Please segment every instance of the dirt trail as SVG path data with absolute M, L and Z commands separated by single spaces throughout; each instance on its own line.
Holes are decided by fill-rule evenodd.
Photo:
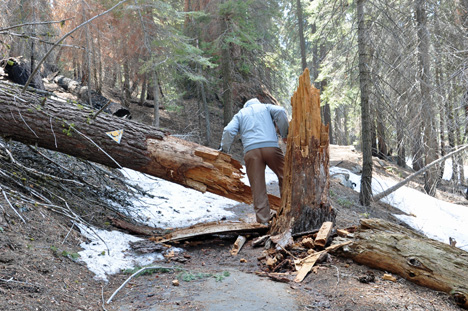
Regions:
M 233 311 L 258 310 L 280 311 L 287 310 L 295 311 L 300 310 L 295 297 L 290 291 L 290 287 L 284 283 L 276 283 L 252 274 L 234 270 L 229 270 L 229 275 L 221 281 L 214 278 L 207 278 L 191 282 L 190 284 L 184 283 L 179 286 L 171 286 L 164 290 L 163 300 L 156 303 L 154 297 L 156 296 L 154 286 L 138 287 L 138 307 L 131 303 L 127 305 L 120 306 L 114 310 L 125 311 L 137 310 L 152 311 L 180 310 L 183 309 L 191 310 L 224 311 L 228 310 Z
M 279 283 L 254 274 L 262 269 L 257 258 L 262 255 L 263 249 L 251 247 L 251 236 L 236 258 L 229 253 L 236 236 L 218 236 L 185 243 L 179 245 L 186 253 L 179 255 L 189 259 L 178 266 L 194 277 L 185 280 L 183 272 L 161 273 L 137 278 L 108 306 L 108 310 L 130 311 L 189 310 L 223 311 L 228 310 L 322 310 L 345 311 L 357 310 L 361 311 L 416 310 L 452 311 L 459 310 L 446 294 L 420 287 L 398 277 L 396 283 L 381 279 L 385 272 L 354 264 L 351 260 L 330 256 L 326 262 L 321 264 L 300 283 Z M 342 227 L 356 225 L 364 214 L 369 217 L 377 217 L 395 221 L 392 214 L 399 212 L 386 204 L 375 204 L 369 208 L 358 205 L 358 192 L 343 186 L 336 179 L 331 180 L 331 190 L 335 195 L 330 199 L 337 212 L 337 225 Z M 330 164 L 356 170 L 360 165 L 360 155 L 350 146 L 331 146 L 330 157 Z M 252 207 L 242 204 L 231 209 L 241 218 L 252 217 Z M 114 277 L 108 287 L 115 288 L 125 279 L 121 276 Z M 366 284 L 358 281 L 359 277 L 373 275 L 374 281 Z M 351 202 L 344 207 L 332 199 Z M 277 189 L 277 184 L 272 184 L 267 188 L 274 193 Z M 178 286 L 172 285 L 174 280 L 180 281 Z M 218 277 L 228 272 L 228 276 Z

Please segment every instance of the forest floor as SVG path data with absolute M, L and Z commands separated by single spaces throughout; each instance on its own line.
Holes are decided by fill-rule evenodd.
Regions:
M 177 268 L 163 270 L 135 277 L 122 288 L 109 305 L 104 302 L 129 278 L 129 274 L 122 273 L 110 276 L 107 282 L 96 280 L 87 267 L 72 256 L 81 250 L 80 245 L 84 239 L 68 219 L 44 208 L 25 204 L 19 208 L 26 222 L 22 222 L 8 207 L 8 202 L 0 195 L 0 238 L 0 310 L 140 310 L 145 311 L 158 310 L 362 310 L 384 311 L 391 310 L 422 310 L 446 311 L 459 309 L 447 294 L 418 286 L 395 275 L 396 282 L 381 279 L 385 272 L 372 269 L 355 263 L 348 259 L 332 255 L 300 283 L 291 282 L 283 283 L 256 275 L 262 268 L 259 259 L 265 248 L 251 246 L 253 236 L 249 236 L 246 243 L 236 257 L 229 254 L 237 235 L 220 235 L 191 240 L 174 245 L 182 249 L 182 253 L 154 265 Z M 377 202 L 368 207 L 360 206 L 357 192 L 341 184 L 340 180 L 331 178 L 330 201 L 337 213 L 336 228 L 345 228 L 358 225 L 361 218 L 380 218 L 401 224 L 393 215 L 402 212 L 388 205 Z M 182 111 L 162 111 L 161 124 L 176 134 L 191 133 L 190 125 L 199 121 L 189 118 L 195 114 L 185 107 Z M 361 167 L 361 156 L 351 146 L 330 146 L 330 166 L 338 166 L 352 170 Z M 374 159 L 374 172 L 398 180 L 411 172 L 383 160 Z M 135 121 L 149 123 L 150 108 L 133 107 Z M 440 190 L 437 195 L 440 199 L 463 202 L 464 197 Z M 213 121 L 213 148 L 219 141 L 222 129 L 221 122 Z M 240 204 L 230 209 L 240 216 L 253 212 L 251 206 Z M 358 278 L 373 274 L 375 278 L 374 282 L 361 283 Z M 413 182 L 410 186 L 421 189 L 419 182 Z M 223 113 L 214 108 L 213 115 L 219 115 Z M 275 191 L 277 185 L 272 185 L 271 192 Z M 177 278 L 179 285 L 173 283 Z

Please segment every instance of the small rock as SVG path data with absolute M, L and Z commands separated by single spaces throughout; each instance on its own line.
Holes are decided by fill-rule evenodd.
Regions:
M 177 280 L 173 280 L 172 283 L 173 286 L 179 286 L 180 284 L 178 280 L 176 279 Z

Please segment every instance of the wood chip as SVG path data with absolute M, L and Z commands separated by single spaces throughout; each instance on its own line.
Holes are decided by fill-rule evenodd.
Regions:
M 316 245 L 323 248 L 327 243 L 329 237 L 331 233 L 333 226 L 333 222 L 324 222 L 321 227 L 319 231 L 315 240 L 315 245 Z
M 337 229 L 336 231 L 338 235 L 338 236 L 342 237 L 346 237 L 351 233 L 344 229 Z
M 267 256 L 266 265 L 271 268 L 273 266 L 276 264 L 277 260 L 276 258 L 268 257 Z
M 244 244 L 246 240 L 246 237 L 242 236 L 238 236 L 238 237 L 235 242 L 233 246 L 233 247 L 230 252 L 232 256 L 236 256 L 237 255 Z
M 302 244 L 305 248 L 312 249 L 315 247 L 315 244 L 313 239 L 309 237 L 310 238 L 305 238 L 302 240 Z
M 397 278 L 390 274 L 384 274 L 382 277 L 383 280 L 387 280 L 389 281 L 396 282 L 397 280 Z
M 268 239 L 271 236 L 267 235 L 263 235 L 253 240 L 251 245 L 253 246 L 251 247 L 258 247 L 264 245 L 265 245 L 265 243 Z

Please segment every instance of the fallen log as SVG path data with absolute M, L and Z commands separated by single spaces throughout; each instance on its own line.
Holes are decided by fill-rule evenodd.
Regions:
M 468 310 L 468 253 L 460 249 L 425 237 L 411 230 L 392 223 L 377 219 L 362 219 L 360 229 L 356 232 L 354 242 L 343 249 L 343 254 L 358 263 L 371 267 L 394 273 L 416 284 L 450 294 L 458 306 Z
M 237 233 L 248 232 L 257 232 L 262 230 L 266 231 L 269 226 L 256 223 L 230 222 L 212 222 L 210 223 L 204 223 L 195 225 L 185 228 L 170 230 L 165 235 L 161 236 L 154 236 L 149 239 L 153 241 L 159 243 L 165 243 L 189 239 L 191 238 L 215 234 Z
M 153 127 L 105 114 L 96 115 L 96 111 L 89 108 L 59 101 L 30 91 L 21 94 L 21 90 L 13 85 L 0 83 L 0 135 L 6 138 L 60 152 L 116 168 L 124 167 L 161 178 L 203 192 L 209 192 L 244 203 L 250 204 L 252 200 L 251 189 L 241 181 L 243 173 L 239 162 L 228 155 L 207 147 L 172 136 L 169 133 Z M 270 195 L 272 208 L 278 208 L 280 198 Z M 110 137 L 115 132 L 120 133 L 119 137 Z

